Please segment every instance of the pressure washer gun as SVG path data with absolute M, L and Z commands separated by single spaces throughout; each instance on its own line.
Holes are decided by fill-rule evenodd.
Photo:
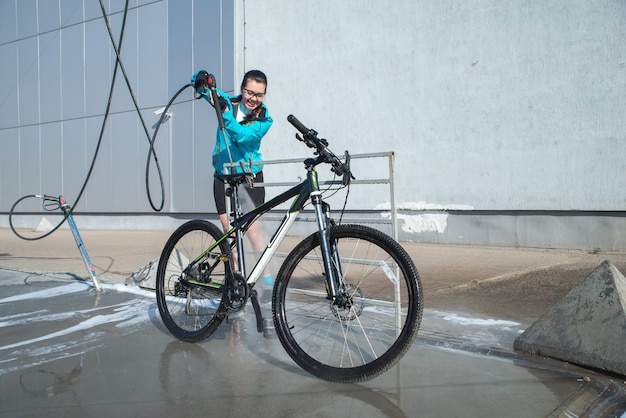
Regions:
M 193 82 L 195 91 L 196 99 L 203 97 L 209 92 L 212 104 L 216 111 L 219 127 L 222 132 L 222 134 L 226 139 L 226 131 L 222 115 L 222 111 L 227 107 L 226 99 L 218 95 L 216 88 L 216 80 L 214 75 L 209 73 L 205 70 L 202 70 L 197 73 Z M 233 161 L 228 141 L 225 141 L 227 151 L 231 165 L 231 172 L 234 174 Z
M 222 115 L 222 111 L 226 105 L 225 99 L 219 96 L 216 90 L 216 80 L 214 75 L 209 73 L 205 70 L 202 70 L 197 73 L 194 83 L 194 87 L 198 98 L 204 97 L 208 93 L 210 94 L 213 105 L 216 109 L 216 112 L 220 129 L 225 130 Z

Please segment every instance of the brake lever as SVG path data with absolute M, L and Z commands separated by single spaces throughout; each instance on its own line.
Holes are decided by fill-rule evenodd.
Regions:
M 344 153 L 344 158 L 345 162 L 340 164 L 340 168 L 341 169 L 337 168 L 337 174 L 342 176 L 342 184 L 347 187 L 351 181 L 356 179 L 352 173 L 350 167 L 350 155 L 347 149 Z
M 296 138 L 300 141 L 305 143 L 309 148 L 313 148 L 317 149 L 317 147 L 314 141 L 312 140 L 306 135 L 303 137 L 301 137 L 297 132 L 296 134 Z

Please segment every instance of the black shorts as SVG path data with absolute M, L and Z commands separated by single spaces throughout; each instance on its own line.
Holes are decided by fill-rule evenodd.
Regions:
M 247 212 L 264 203 L 265 199 L 265 187 L 256 187 L 250 188 L 246 182 L 242 187 L 239 188 L 239 196 L 243 211 Z M 223 182 L 215 178 L 214 177 L 213 193 L 218 214 L 226 214 L 226 201 L 225 188 L 228 186 Z M 254 180 L 259 183 L 263 183 L 263 171 L 257 173 Z

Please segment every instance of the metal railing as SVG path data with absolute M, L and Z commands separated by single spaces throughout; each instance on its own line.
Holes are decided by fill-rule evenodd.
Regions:
M 396 240 L 398 239 L 397 220 L 395 197 L 395 155 L 393 151 L 350 155 L 352 161 L 366 159 L 376 159 L 387 158 L 387 168 L 386 173 L 377 172 L 375 178 L 359 179 L 353 180 L 350 184 L 355 186 L 366 185 L 388 185 L 388 189 L 390 205 L 390 219 L 385 219 L 380 217 L 360 218 L 342 218 L 347 223 L 389 224 L 391 231 L 391 236 Z M 261 165 L 266 166 L 271 165 L 302 164 L 302 158 L 290 159 L 270 160 L 259 162 L 251 162 L 252 165 Z M 291 187 L 298 184 L 300 181 L 288 182 L 269 182 L 255 183 L 255 185 L 268 188 L 275 187 Z M 308 216 L 303 212 L 296 220 L 306 222 L 316 222 L 314 216 Z M 352 208 L 347 211 L 371 212 L 379 214 L 379 211 L 369 208 L 364 208 L 358 209 Z M 325 181 L 320 184 L 325 185 L 341 184 L 341 181 Z M 274 217 L 270 214 L 263 217 L 267 220 L 281 220 L 277 217 Z M 240 164 L 227 164 L 223 165 L 227 169 L 234 166 L 240 167 Z M 300 167 L 298 173 L 301 173 Z

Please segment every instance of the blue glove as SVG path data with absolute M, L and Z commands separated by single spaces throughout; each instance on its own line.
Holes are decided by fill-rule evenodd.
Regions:
M 201 71 L 207 71 L 205 70 L 200 70 L 198 71 L 192 75 L 190 82 L 191 84 L 195 84 L 196 79 L 198 75 Z

